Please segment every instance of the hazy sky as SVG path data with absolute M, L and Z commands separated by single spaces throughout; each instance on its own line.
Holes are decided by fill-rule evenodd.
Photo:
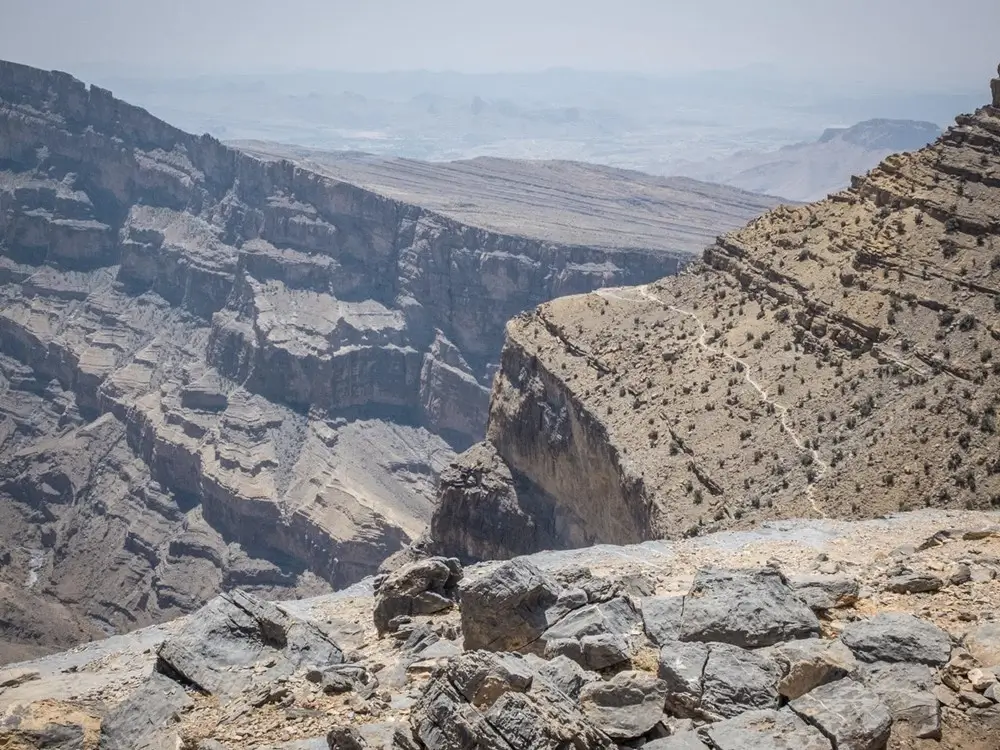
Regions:
M 899 82 L 973 83 L 988 78 L 1000 59 L 1000 0 L 600 0 L 0 0 L 0 58 L 67 70 L 103 65 L 181 73 L 258 71 L 305 68 L 364 70 L 427 69 L 477 72 L 535 70 L 553 66 L 673 73 L 773 63 L 801 72 Z

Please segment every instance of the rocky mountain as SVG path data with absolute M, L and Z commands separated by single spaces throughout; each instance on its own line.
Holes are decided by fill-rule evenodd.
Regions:
M 701 162 L 684 162 L 672 167 L 677 173 L 803 201 L 817 200 L 847 187 L 853 175 L 865 173 L 892 153 L 920 149 L 940 136 L 941 130 L 935 123 L 908 120 L 870 119 L 845 128 L 827 128 L 816 141 L 793 144 L 774 150 L 745 150 L 730 156 Z
M 676 279 L 554 300 L 511 321 L 492 395 L 486 441 L 465 452 L 444 474 L 430 534 L 437 548 L 466 559 L 492 559 L 541 550 L 673 538 L 781 518 L 858 518 L 923 507 L 987 508 L 1000 506 L 997 412 L 1000 396 L 1000 83 L 993 81 L 993 103 L 963 117 L 935 143 L 916 153 L 892 156 L 847 190 L 808 206 L 779 208 L 722 237 Z
M 458 449 L 481 437 L 505 320 L 552 297 L 670 275 L 721 226 L 737 226 L 776 201 L 730 189 L 691 184 L 691 192 L 659 186 L 626 173 L 603 175 L 616 186 L 594 197 L 587 183 L 548 187 L 546 222 L 491 228 L 489 195 L 479 194 L 481 211 L 448 212 L 466 186 L 442 173 L 435 183 L 437 208 L 386 194 L 283 159 L 254 157 L 207 136 L 190 135 L 67 75 L 2 62 L 0 82 L 0 662 L 188 613 L 222 590 L 239 587 L 261 596 L 294 598 L 356 581 L 427 527 L 438 474 Z M 565 208 L 575 202 L 615 219 L 605 234 Z
M 310 750 L 567 750 L 745 750 L 750 747 L 804 750 L 997 750 L 1000 736 L 1000 513 L 922 510 L 873 521 L 797 521 L 673 542 L 546 553 L 464 568 L 454 558 L 428 558 L 334 594 L 274 605 L 240 591 L 221 595 L 188 617 L 0 670 L 0 747 L 60 750 L 109 750 L 147 748 Z

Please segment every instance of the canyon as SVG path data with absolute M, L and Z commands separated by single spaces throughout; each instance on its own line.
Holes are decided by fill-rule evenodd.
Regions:
M 296 155 L 252 154 L 179 130 L 71 75 L 0 62 L 0 662 L 17 660 L 190 613 L 220 591 L 242 588 L 265 598 L 307 596 L 355 582 L 427 529 L 439 475 L 458 451 L 482 437 L 506 320 L 551 298 L 610 285 L 646 283 L 675 272 L 723 226 L 734 227 L 775 204 L 777 199 L 690 181 L 657 180 L 617 170 L 563 165 L 574 181 L 557 174 L 534 199 L 534 221 L 517 222 L 509 197 L 549 168 L 516 162 L 500 180 L 483 165 L 432 169 L 420 192 L 404 195 L 359 176 L 338 178 Z

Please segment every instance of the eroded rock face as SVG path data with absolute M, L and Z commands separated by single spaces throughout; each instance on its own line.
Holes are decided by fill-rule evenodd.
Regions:
M 732 227 L 774 202 L 738 191 L 705 187 L 689 209 L 690 246 L 636 246 L 608 236 L 593 245 L 554 240 L 543 233 L 494 231 L 356 186 L 290 162 L 236 151 L 207 136 L 192 136 L 69 76 L 0 62 L 0 529 L 11 559 L 0 562 L 0 578 L 49 611 L 32 623 L 31 607 L 16 605 L 0 640 L 21 645 L 4 659 L 36 654 L 37 649 L 136 627 L 194 610 L 219 591 L 242 585 L 263 596 L 303 597 L 356 581 L 427 528 L 437 476 L 455 453 L 483 435 L 489 390 L 508 318 L 560 294 L 668 275 L 713 232 L 716 219 Z M 442 184 L 441 195 L 462 187 Z
M 1000 378 L 996 347 L 1000 288 L 1000 182 L 1000 108 L 986 106 L 958 123 L 927 149 L 890 157 L 847 190 L 805 207 L 780 207 L 721 237 L 683 275 L 652 284 L 556 300 L 511 321 L 491 400 L 487 439 L 497 458 L 495 476 L 479 475 L 466 494 L 456 483 L 442 483 L 432 528 L 444 554 L 524 554 L 524 547 L 486 524 L 465 522 L 488 514 L 480 504 L 493 501 L 500 517 L 512 517 L 518 529 L 545 529 L 544 543 L 564 548 L 696 535 L 727 527 L 747 528 L 772 519 L 873 516 L 917 507 L 988 508 L 1000 505 L 1000 468 L 995 455 Z M 836 606 L 843 596 L 831 589 L 812 600 L 817 609 Z M 939 586 L 933 578 L 894 581 L 898 590 Z

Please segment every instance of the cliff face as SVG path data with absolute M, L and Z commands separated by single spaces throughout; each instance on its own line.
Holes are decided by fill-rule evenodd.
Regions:
M 6 658 L 190 611 L 222 588 L 248 587 L 266 595 L 299 596 L 358 579 L 427 526 L 437 475 L 459 448 L 481 436 L 505 320 L 550 298 L 610 284 L 637 283 L 675 272 L 689 248 L 594 247 L 484 229 L 278 159 L 260 158 L 178 130 L 100 90 L 63 75 L 0 62 L 0 550 L 0 579 L 5 585 Z M 737 213 L 745 219 L 773 201 L 740 193 Z M 31 617 L 48 607 L 59 616 Z
M 1000 506 L 997 418 L 1000 381 L 1000 101 L 964 117 L 928 149 L 891 158 L 843 192 L 809 206 L 779 208 L 720 238 L 680 277 L 638 287 L 614 289 L 553 301 L 511 321 L 491 402 L 487 442 L 462 456 L 444 474 L 431 534 L 442 549 L 471 558 L 522 553 L 543 546 L 573 547 L 600 542 L 619 544 L 793 517 L 865 517 L 926 506 L 982 509 Z M 516 535 L 496 532 L 507 525 L 526 531 Z

